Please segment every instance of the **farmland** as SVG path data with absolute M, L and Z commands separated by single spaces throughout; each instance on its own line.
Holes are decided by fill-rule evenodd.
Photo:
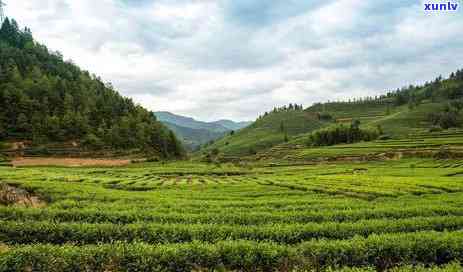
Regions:
M 34 196 L 40 200 L 41 205 L 30 205 L 24 201 L 20 203 L 3 196 L 0 208 L 1 271 L 202 271 L 206 270 L 237 271 L 462 271 L 458 262 L 463 260 L 463 162 L 455 160 L 415 159 L 403 159 L 395 161 L 324 163 L 311 165 L 271 167 L 251 165 L 214 165 L 189 162 L 147 163 L 118 167 L 86 167 L 76 168 L 54 167 L 0 167 L 0 179 L 4 187 L 16 188 L 28 198 Z
M 319 147 L 307 148 L 307 135 L 301 135 L 288 143 L 278 145 L 266 151 L 261 152 L 252 159 L 280 161 L 284 162 L 291 161 L 295 162 L 317 160 L 335 159 L 339 160 L 343 158 L 371 159 L 379 156 L 399 154 L 412 156 L 418 156 L 431 157 L 443 147 L 446 147 L 453 150 L 456 155 L 463 153 L 463 131 L 458 129 L 435 133 L 422 132 L 395 139 L 380 140 L 369 142 L 363 142 L 352 144 L 343 144 L 326 147 Z

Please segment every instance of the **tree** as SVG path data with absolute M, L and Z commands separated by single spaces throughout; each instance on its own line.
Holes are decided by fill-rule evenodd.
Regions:
M 169 131 L 169 147 L 170 155 L 174 156 L 175 157 L 182 157 L 184 154 L 183 148 L 173 132 L 171 131 Z
M 361 122 L 357 119 L 356 119 L 352 121 L 351 128 L 354 130 L 359 130 L 360 128 Z
M 6 129 L 4 124 L 2 120 L 0 120 L 0 140 L 4 139 L 7 135 Z
M 82 145 L 91 150 L 99 150 L 103 149 L 104 145 L 104 142 L 97 136 L 92 133 L 89 133 L 84 137 L 82 141 Z
M 382 126 L 379 124 L 377 126 L 377 130 L 380 135 L 383 135 L 384 133 Z
M 386 114 L 388 117 L 391 113 L 390 104 L 388 103 L 387 102 Z
M 282 121 L 281 120 L 280 127 L 280 132 L 283 133 L 286 131 L 285 128 L 284 122 Z
M 20 113 L 17 119 L 16 124 L 18 131 L 26 134 L 30 133 L 31 129 L 31 126 L 27 117 L 24 113 Z
M 176 138 L 156 119 L 152 113 L 137 105 L 130 99 L 122 97 L 110 84 L 102 82 L 101 79 L 81 69 L 71 62 L 65 62 L 60 52 L 52 52 L 45 46 L 34 41 L 29 28 L 21 30 L 14 20 L 6 19 L 0 27 L 0 121 L 2 128 L 1 137 L 31 138 L 34 143 L 43 143 L 59 141 L 79 140 L 94 144 L 102 141 L 107 146 L 113 149 L 139 149 L 155 153 L 154 156 L 162 157 L 175 156 L 183 152 L 182 146 Z
M 249 154 L 252 155 L 256 155 L 257 153 L 257 151 L 252 147 L 250 148 L 249 149 Z
M 60 121 L 59 117 L 55 116 L 48 116 L 46 119 L 46 129 L 48 138 L 54 141 L 60 141 L 64 139 L 64 134 L 62 130 L 61 129 Z
M 218 156 L 220 152 L 218 148 L 215 148 L 211 150 L 211 155 L 215 157 L 217 157 Z

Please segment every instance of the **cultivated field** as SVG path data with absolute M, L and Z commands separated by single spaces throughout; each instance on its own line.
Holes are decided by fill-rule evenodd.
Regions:
M 370 142 L 362 142 L 351 144 L 342 144 L 324 147 L 316 147 L 308 148 L 306 145 L 307 139 L 307 135 L 302 135 L 290 142 L 285 144 L 278 145 L 266 151 L 257 154 L 256 158 L 263 161 L 288 162 L 286 161 L 298 162 L 324 160 L 359 160 L 385 158 L 386 157 L 393 158 L 397 155 L 412 157 L 432 157 L 444 147 L 450 149 L 456 157 L 463 158 L 463 131 L 459 130 L 452 130 L 443 132 L 431 133 L 430 132 L 413 134 L 402 138 L 396 139 L 378 140 Z
M 2 192 L 0 211 L 0 238 L 3 244 L 0 248 L 0 271 L 273 271 L 463 271 L 458 261 L 463 261 L 463 161 L 423 159 L 403 159 L 398 161 L 359 163 L 320 164 L 311 166 L 268 167 L 256 168 L 227 165 L 217 166 L 190 163 L 152 164 L 138 164 L 117 168 L 91 167 L 75 168 L 53 167 L 0 168 L 0 179 L 4 188 L 17 188 L 16 196 Z M 28 205 L 28 201 L 21 200 L 34 198 L 42 205 Z

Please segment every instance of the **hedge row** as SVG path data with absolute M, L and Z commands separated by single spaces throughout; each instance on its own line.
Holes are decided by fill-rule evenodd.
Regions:
M 463 267 L 460 263 L 456 262 L 457 263 L 452 263 L 447 265 L 441 266 L 436 266 L 426 267 L 421 265 L 415 266 L 410 265 L 406 266 L 397 267 L 389 269 L 388 272 L 459 272 L 463 271 Z M 377 270 L 372 267 L 368 268 L 354 268 L 332 269 L 326 269 L 326 272 L 376 272 Z
M 330 239 L 347 239 L 356 236 L 367 236 L 374 233 L 385 233 L 412 232 L 428 230 L 442 231 L 463 229 L 463 217 L 444 216 L 444 217 L 415 218 L 396 220 L 373 220 L 338 223 L 334 222 L 301 224 L 277 225 L 244 226 L 205 224 L 132 224 L 128 225 L 108 224 L 68 223 L 0 221 L 0 240 L 13 244 L 49 243 L 56 244 L 63 244 L 69 242 L 84 244 L 109 243 L 115 241 L 124 241 L 128 242 L 139 241 L 150 243 L 182 243 L 196 240 L 206 242 L 216 242 L 229 239 L 238 240 L 271 241 L 286 244 L 295 244 L 313 239 L 325 238 Z
M 397 219 L 415 217 L 444 216 L 463 216 L 463 208 L 457 207 L 450 207 L 447 205 L 436 205 L 424 207 L 405 207 L 401 208 L 385 207 L 373 209 L 345 210 L 332 212 L 326 211 L 302 211 L 277 213 L 267 212 L 263 213 L 243 212 L 238 211 L 234 213 L 229 212 L 219 213 L 189 214 L 187 210 L 182 213 L 159 213 L 155 211 L 134 210 L 128 211 L 119 211 L 116 209 L 82 209 L 74 208 L 65 210 L 61 209 L 30 209 L 10 207 L 0 207 L 0 218 L 7 220 L 28 220 L 39 221 L 72 222 L 104 223 L 125 224 L 140 222 L 167 223 L 202 224 L 214 223 L 219 224 L 228 224 L 251 225 L 278 223 L 300 223 L 323 222 L 331 221 L 338 222 L 356 221 L 360 220 L 389 218 L 390 219 Z
M 122 243 L 94 245 L 81 247 L 69 245 L 62 246 L 44 245 L 36 245 L 17 247 L 0 254 L 0 271 L 128 271 L 198 271 L 206 269 L 220 269 L 246 271 L 271 271 L 314 270 L 321 271 L 329 267 L 373 267 L 379 271 L 383 271 L 394 266 L 406 264 L 440 265 L 463 260 L 463 232 L 424 232 L 401 234 L 372 235 L 366 238 L 356 237 L 350 240 L 324 240 L 307 242 L 292 246 L 286 246 L 270 243 L 243 241 L 225 241 L 214 244 L 195 242 L 182 244 L 151 245 L 139 243 L 126 244 Z

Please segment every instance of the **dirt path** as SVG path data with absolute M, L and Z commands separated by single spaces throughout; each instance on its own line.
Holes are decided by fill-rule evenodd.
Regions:
M 12 161 L 13 166 L 17 167 L 18 166 L 67 166 L 71 167 L 92 166 L 122 166 L 130 164 L 132 162 L 129 160 L 107 159 L 92 159 L 70 158 L 17 158 Z

